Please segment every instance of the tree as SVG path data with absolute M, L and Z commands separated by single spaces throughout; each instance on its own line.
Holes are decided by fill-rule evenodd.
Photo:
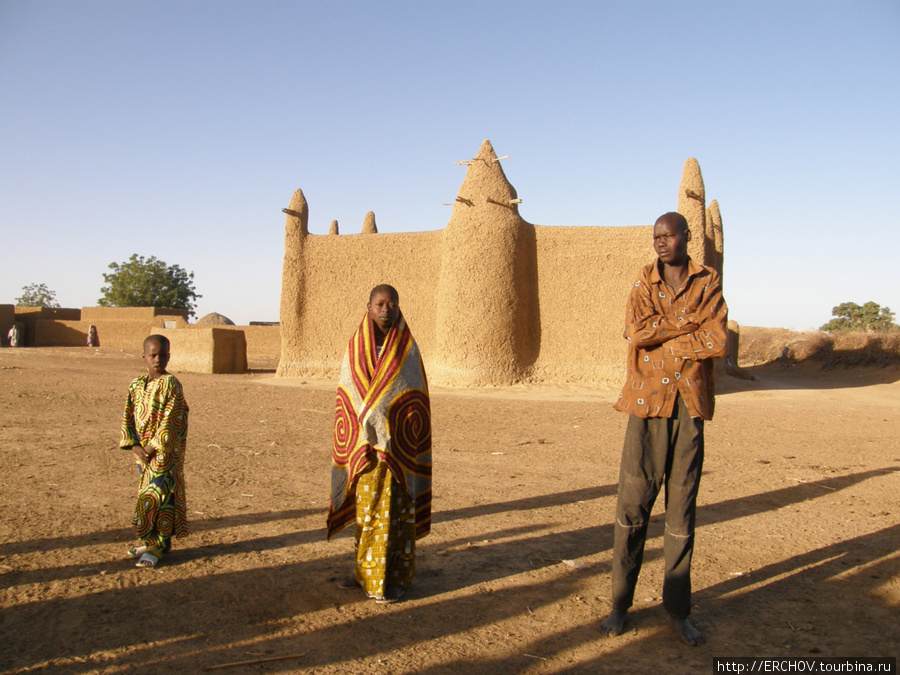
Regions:
M 161 307 L 188 310 L 189 315 L 193 315 L 195 310 L 194 300 L 203 296 L 196 293 L 193 283 L 194 272 L 188 273 L 178 265 L 168 265 L 152 256 L 145 260 L 143 256 L 133 254 L 128 261 L 120 264 L 114 262 L 109 265 L 112 272 L 103 274 L 104 281 L 107 285 L 101 288 L 102 297 L 98 300 L 98 305 L 106 307 Z
M 819 329 L 825 331 L 848 330 L 883 331 L 892 331 L 900 329 L 893 321 L 895 314 L 887 307 L 881 307 L 877 303 L 870 301 L 861 306 L 857 303 L 849 302 L 843 303 L 833 308 L 832 313 L 834 318 Z
M 56 293 L 48 288 L 44 283 L 39 284 L 30 284 L 22 288 L 22 296 L 16 299 L 16 304 L 20 306 L 35 307 L 60 308 L 60 306 L 56 299 Z

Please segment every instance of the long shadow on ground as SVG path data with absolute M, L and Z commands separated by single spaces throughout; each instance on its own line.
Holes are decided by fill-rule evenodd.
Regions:
M 162 572 L 142 574 L 125 561 L 110 563 L 108 570 L 118 587 L 72 598 L 38 601 L 7 608 L 0 618 L 0 630 L 6 639 L 0 647 L 0 668 L 9 669 L 43 667 L 46 672 L 86 672 L 113 666 L 138 673 L 194 672 L 215 663 L 247 660 L 248 649 L 263 655 L 306 653 L 301 663 L 273 662 L 252 672 L 277 672 L 340 665 L 352 670 L 354 662 L 496 626 L 506 620 L 547 611 L 581 593 L 595 593 L 606 565 L 576 572 L 548 570 L 557 558 L 579 558 L 609 551 L 612 541 L 612 524 L 581 527 L 567 532 L 547 531 L 548 526 L 536 525 L 490 531 L 487 545 L 452 551 L 467 544 L 467 538 L 431 543 L 423 539 L 421 576 L 407 603 L 375 612 L 359 593 L 337 591 L 332 581 L 346 571 L 347 555 L 317 556 L 307 544 L 316 531 L 284 535 L 284 554 L 297 562 L 219 573 L 201 565 L 207 558 L 182 564 L 196 564 L 198 576 L 171 580 Z M 872 590 L 879 582 L 871 577 L 897 574 L 895 553 L 899 525 L 874 534 L 855 538 L 780 562 L 695 593 L 697 602 L 704 606 L 703 621 L 715 622 L 714 630 L 740 645 L 748 643 L 747 624 L 762 650 L 766 645 L 764 624 L 778 625 L 779 640 L 799 604 L 827 607 L 835 620 L 827 625 L 842 636 L 855 629 L 868 639 L 876 624 L 897 636 L 897 621 L 885 628 L 886 613 L 876 608 L 850 626 L 838 620 L 842 599 Z M 801 485 L 701 507 L 698 519 L 701 525 L 722 522 L 822 496 L 826 492 Z M 522 653 L 553 659 L 570 649 L 598 639 L 592 607 L 586 607 L 580 628 L 560 633 L 538 626 L 541 637 L 521 645 Z M 557 662 L 552 672 L 627 672 L 632 662 L 647 658 L 648 648 L 640 636 L 588 663 Z M 565 504 L 588 495 L 609 496 L 611 485 L 593 492 L 583 490 L 448 511 L 448 518 L 472 519 L 535 504 Z M 459 657 L 425 672 L 520 672 L 531 657 L 476 662 Z M 819 481 L 833 492 L 898 469 L 887 468 Z M 543 569 L 541 580 L 530 582 L 526 574 L 514 590 L 490 588 L 492 582 Z M 631 620 L 656 641 L 656 613 L 636 612 Z M 277 544 L 281 535 L 242 542 L 242 553 Z M 329 624 L 326 628 L 304 632 L 303 617 L 315 613 Z M 713 647 L 703 647 L 687 659 L 704 658 L 709 666 Z M 663 653 L 675 653 L 677 642 L 667 636 Z M 146 635 L 146 644 L 133 644 L 134 634 Z

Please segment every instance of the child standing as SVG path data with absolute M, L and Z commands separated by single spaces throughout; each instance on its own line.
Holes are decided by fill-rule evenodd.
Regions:
M 188 535 L 183 467 L 187 433 L 189 408 L 185 401 L 180 382 L 166 370 L 170 355 L 170 341 L 162 335 L 151 335 L 143 342 L 143 358 L 149 372 L 133 380 L 130 384 L 123 417 L 120 446 L 133 452 L 137 461 L 140 478 L 137 501 L 133 517 L 140 545 L 127 551 L 130 557 L 138 558 L 137 567 L 156 567 L 162 555 L 170 549 L 172 537 L 182 537 Z

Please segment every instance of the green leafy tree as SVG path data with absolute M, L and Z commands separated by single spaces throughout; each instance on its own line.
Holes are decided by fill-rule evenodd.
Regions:
M 36 307 L 59 308 L 60 306 L 56 299 L 56 293 L 48 288 L 44 283 L 39 284 L 30 284 L 22 288 L 22 296 L 16 298 L 16 304 L 20 306 Z
M 832 313 L 834 318 L 819 329 L 825 331 L 850 330 L 893 331 L 900 329 L 893 321 L 895 314 L 887 307 L 883 307 L 871 301 L 861 305 L 851 302 L 843 303 L 833 308 Z
M 161 307 L 188 310 L 190 316 L 195 312 L 195 300 L 201 297 L 195 290 L 193 283 L 194 272 L 189 273 L 178 265 L 169 265 L 153 256 L 146 259 L 134 253 L 126 263 L 110 263 L 109 267 L 113 272 L 102 274 L 106 285 L 101 288 L 102 297 L 98 301 L 98 305 L 106 307 Z

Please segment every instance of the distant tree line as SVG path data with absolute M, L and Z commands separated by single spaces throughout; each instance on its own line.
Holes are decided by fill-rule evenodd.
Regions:
M 887 307 L 882 307 L 877 303 L 870 301 L 862 305 L 852 302 L 845 302 L 833 308 L 832 312 L 833 318 L 819 329 L 823 331 L 862 331 L 891 332 L 900 330 L 900 326 L 894 323 L 894 312 Z

